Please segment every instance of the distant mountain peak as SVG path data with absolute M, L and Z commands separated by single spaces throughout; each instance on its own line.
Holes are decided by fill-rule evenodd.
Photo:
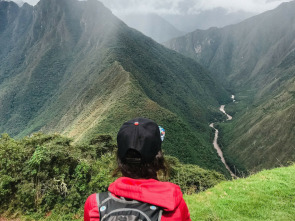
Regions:
M 156 41 L 160 43 L 164 42 L 176 37 L 180 36 L 184 34 L 184 32 L 181 32 L 165 19 L 159 15 L 154 13 L 142 14 L 138 13 L 134 13 L 120 16 L 120 17 L 127 25 L 140 31 L 144 34 L 152 38 Z
M 17 4 L 18 6 L 22 6 L 24 3 L 22 0 L 0 0 L 0 2 L 3 1 L 2 2 L 6 1 L 7 2 L 13 2 Z

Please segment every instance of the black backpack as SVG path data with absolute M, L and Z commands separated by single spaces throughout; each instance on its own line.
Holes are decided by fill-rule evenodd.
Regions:
M 96 198 L 100 217 L 100 221 L 160 221 L 163 212 L 162 208 L 146 203 L 134 200 L 127 200 L 123 197 L 119 198 L 114 197 L 110 192 L 104 192 L 102 193 L 97 193 Z

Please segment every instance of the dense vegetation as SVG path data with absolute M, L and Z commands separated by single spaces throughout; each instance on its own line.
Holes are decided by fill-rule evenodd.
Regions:
M 5 25 L 1 26 L 0 37 L 0 133 L 8 133 L 15 138 L 20 138 L 39 131 L 50 133 L 58 132 L 71 138 L 77 143 L 87 143 L 97 134 L 114 134 L 123 122 L 136 117 L 149 117 L 168 130 L 166 149 L 167 154 L 177 157 L 181 162 L 195 164 L 207 169 L 212 169 L 227 174 L 212 145 L 212 132 L 208 125 L 221 116 L 216 107 L 230 98 L 227 92 L 210 77 L 208 71 L 194 61 L 164 47 L 137 31 L 128 27 L 98 1 L 94 0 L 85 1 L 69 0 L 42 0 L 35 7 L 25 4 L 20 8 L 13 2 L 0 2 L 0 18 L 7 18 Z
M 246 167 L 248 171 L 258 171 L 262 169 L 286 165 L 290 162 L 295 162 L 294 146 L 295 140 L 294 134 L 295 104 L 294 90 L 295 92 L 295 69 L 293 57 L 294 57 L 294 52 L 286 57 L 279 66 L 268 73 L 272 78 L 272 82 L 259 90 L 251 91 L 244 91 L 237 94 L 236 98 L 238 102 L 227 105 L 227 110 L 234 116 L 233 121 L 220 124 L 221 134 L 220 139 L 225 155 L 230 163 L 237 166 L 244 172 Z
M 220 29 L 213 28 L 206 31 L 197 31 L 174 41 L 171 47 L 191 57 L 187 58 L 158 44 L 134 30 L 128 28 L 98 1 L 54 0 L 42 0 L 34 7 L 25 4 L 20 8 L 13 2 L 0 2 L 0 72 L 0 133 L 9 132 L 15 139 L 4 133 L 0 139 L 0 214 L 7 216 L 24 216 L 28 219 L 69 220 L 82 218 L 83 203 L 89 194 L 105 190 L 119 175 L 111 176 L 116 166 L 114 137 L 120 125 L 125 121 L 138 116 L 151 118 L 168 131 L 163 147 L 169 167 L 169 176 L 160 178 L 171 181 L 181 186 L 183 192 L 189 194 L 199 192 L 215 185 L 229 176 L 212 146 L 213 134 L 208 124 L 222 118 L 217 107 L 229 101 L 228 93 L 216 82 L 207 70 L 193 60 L 201 62 L 227 89 L 235 94 L 237 102 L 227 105 L 227 112 L 234 116 L 234 121 L 217 124 L 220 131 L 220 142 L 229 165 L 242 176 L 256 170 L 287 164 L 295 160 L 294 145 L 295 100 L 294 2 L 284 4 L 275 10 L 248 20 L 240 24 Z M 258 219 L 274 220 L 278 217 L 288 220 L 294 218 L 294 175 L 294 166 L 288 168 L 262 173 L 248 179 L 221 184 L 208 192 L 186 197 L 193 219 L 215 220 Z M 59 132 L 68 137 L 57 134 L 48 135 L 39 133 L 24 137 L 37 131 Z
M 61 136 L 57 134 L 49 135 L 39 133 L 19 140 L 14 139 L 3 133 L 0 139 L 0 214 L 7 216 L 25 216 L 29 219 L 55 219 L 62 216 L 64 220 L 80 219 L 83 215 L 83 208 L 86 197 L 92 193 L 106 191 L 109 184 L 115 180 L 121 174 L 112 175 L 116 167 L 115 153 L 116 147 L 111 136 L 107 135 L 98 135 L 94 138 L 86 145 L 73 145 L 71 139 Z M 179 185 L 184 193 L 190 194 L 202 191 L 215 185 L 225 179 L 224 176 L 214 171 L 205 170 L 195 165 L 182 164 L 174 157 L 167 156 L 167 163 L 169 170 L 169 176 L 165 177 L 161 176 L 161 179 L 171 181 Z
M 18 140 L 13 139 L 6 134 L 2 135 L 0 139 L 0 214 L 5 217 L 20 217 L 26 220 L 83 220 L 83 205 L 88 195 L 95 192 L 106 191 L 109 184 L 117 178 L 111 175 L 116 167 L 115 155 L 116 147 L 110 135 L 99 135 L 87 145 L 74 145 L 71 140 L 58 134 L 48 135 L 38 133 L 31 136 Z M 169 177 L 160 176 L 162 180 L 168 180 L 181 186 L 182 190 L 185 194 L 185 199 L 189 207 L 192 220 L 293 220 L 295 216 L 294 210 L 295 192 L 294 186 L 295 178 L 294 173 L 295 165 L 289 167 L 260 172 L 247 178 L 224 182 L 224 176 L 213 171 L 204 170 L 194 165 L 182 164 L 174 157 L 166 156 L 169 167 Z

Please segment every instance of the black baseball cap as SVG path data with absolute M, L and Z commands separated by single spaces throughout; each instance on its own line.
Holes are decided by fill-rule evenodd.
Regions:
M 160 134 L 159 126 L 153 121 L 149 119 L 145 118 L 136 118 L 124 123 L 117 134 L 118 156 L 120 160 L 124 160 L 127 152 L 131 149 L 132 150 L 136 150 L 140 155 L 143 162 L 150 162 L 154 159 L 157 154 L 161 149 L 161 144 L 162 142 Z

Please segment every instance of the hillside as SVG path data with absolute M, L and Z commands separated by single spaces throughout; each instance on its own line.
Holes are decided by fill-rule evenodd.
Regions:
M 295 158 L 295 151 L 294 147 L 295 139 L 294 133 L 295 107 L 295 76 L 294 53 L 291 53 L 278 67 L 269 72 L 273 79 L 270 83 L 261 88 L 250 105 L 246 97 L 240 97 L 247 93 L 241 93 L 237 98 L 241 101 L 234 105 L 228 105 L 229 110 L 236 111 L 234 121 L 229 124 L 225 124 L 220 125 L 223 131 L 222 142 L 230 162 L 233 165 L 238 162 L 242 163 L 246 168 L 252 171 L 257 171 L 266 168 L 271 168 L 287 164 L 289 161 L 294 162 Z M 247 108 L 247 111 L 240 110 Z
M 15 137 L 19 138 L 37 131 L 48 133 L 59 132 L 72 138 L 79 143 L 87 142 L 98 134 L 109 134 L 115 137 L 118 129 L 124 121 L 140 116 L 151 118 L 166 129 L 167 137 L 164 148 L 167 153 L 177 157 L 183 162 L 195 163 L 203 167 L 226 172 L 212 146 L 212 133 L 207 123 L 221 116 L 215 108 L 228 99 L 228 93 L 209 76 L 208 71 L 194 61 L 164 47 L 137 31 L 128 27 L 100 3 L 94 0 L 85 1 L 67 0 L 41 0 L 35 7 L 25 4 L 21 8 L 12 2 L 0 2 L 0 16 L 4 21 L 0 27 L 0 101 L 0 133 L 6 132 Z
M 279 168 L 271 170 L 266 170 L 251 176 L 245 179 L 240 179 L 228 182 L 223 182 L 204 192 L 195 195 L 185 196 L 191 215 L 191 220 L 274 220 L 294 220 L 295 216 L 294 204 L 295 198 L 295 189 L 294 185 L 295 181 L 295 165 L 284 168 Z
M 258 86 L 262 86 L 268 75 L 269 70 L 277 65 L 279 65 L 286 56 L 291 53 L 295 46 L 294 34 L 295 30 L 295 14 L 294 16 L 295 1 L 284 3 L 275 9 L 253 17 L 235 25 L 227 26 L 221 29 L 215 28 L 211 28 L 205 31 L 199 30 L 188 34 L 182 37 L 177 38 L 165 43 L 167 47 L 193 58 L 210 69 L 216 78 L 228 87 L 235 89 L 242 87 L 244 89 L 249 87 L 253 87 L 257 79 L 261 80 Z
M 244 170 L 254 171 L 284 165 L 289 161 L 295 161 L 294 136 L 294 111 L 295 107 L 294 96 L 295 67 L 294 60 L 295 42 L 294 38 L 295 28 L 295 1 L 282 4 L 277 8 L 249 19 L 236 25 L 228 26 L 222 29 L 212 28 L 205 31 L 197 31 L 180 38 L 170 41 L 165 45 L 194 59 L 210 69 L 215 78 L 236 96 L 237 103 L 228 105 L 227 109 L 231 115 L 234 115 L 234 120 L 220 125 L 222 132 L 221 142 L 228 162 L 232 167 L 237 166 Z

